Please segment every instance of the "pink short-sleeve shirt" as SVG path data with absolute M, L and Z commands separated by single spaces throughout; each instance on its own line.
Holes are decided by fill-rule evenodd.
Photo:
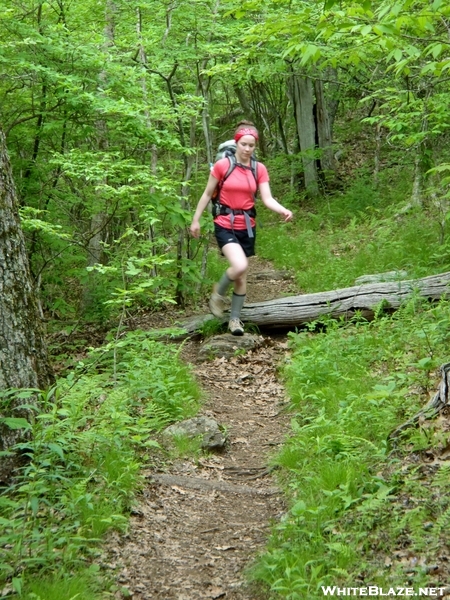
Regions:
M 250 210 L 254 205 L 254 196 L 260 184 L 270 181 L 267 169 L 262 163 L 258 162 L 257 169 L 257 175 L 258 179 L 257 183 L 251 169 L 237 165 L 229 176 L 224 182 L 220 194 L 220 199 L 221 203 L 235 210 Z M 216 162 L 211 170 L 211 174 L 221 182 L 229 167 L 229 159 L 225 157 Z M 231 229 L 230 215 L 219 215 L 213 222 L 224 228 Z M 234 219 L 233 228 L 239 230 L 243 230 L 247 229 L 244 215 L 235 215 Z M 255 220 L 251 217 L 251 226 L 255 227 Z

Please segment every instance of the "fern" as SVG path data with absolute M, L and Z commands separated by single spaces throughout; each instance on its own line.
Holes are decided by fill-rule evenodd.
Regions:
M 444 511 L 436 520 L 432 531 L 434 540 L 437 543 L 439 540 L 441 534 L 444 530 L 448 531 L 448 526 L 450 522 L 450 505 Z
M 435 475 L 433 485 L 441 488 L 445 488 L 450 487 L 450 465 L 442 465 Z

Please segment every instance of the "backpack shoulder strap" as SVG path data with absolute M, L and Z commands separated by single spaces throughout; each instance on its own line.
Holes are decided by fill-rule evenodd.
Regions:
M 257 184 L 258 186 L 258 162 L 254 156 L 251 157 L 250 167 L 254 177 Z
M 235 168 L 237 164 L 236 156 L 232 153 L 226 155 L 229 161 L 229 166 L 221 182 L 222 184 L 231 174 Z M 258 184 L 258 161 L 252 155 L 251 159 L 250 168 L 257 184 Z
M 226 156 L 227 157 L 229 162 L 229 166 L 222 180 L 222 185 L 225 180 L 229 177 L 235 168 L 237 163 L 236 158 L 234 154 L 231 153 Z
M 221 180 L 219 180 L 215 190 L 211 199 L 213 204 L 213 205 L 220 204 L 220 192 L 225 181 L 229 177 L 236 166 L 236 159 L 234 153 L 227 153 L 224 158 L 228 158 L 229 164 L 227 170 Z M 216 216 L 218 215 L 213 215 Z
M 216 191 L 215 201 L 218 201 L 218 196 L 223 185 L 225 181 L 231 174 L 235 168 L 237 164 L 236 157 L 234 153 L 227 153 L 225 158 L 228 158 L 229 164 L 228 168 L 223 177 L 218 184 Z M 253 155 L 251 158 L 250 168 L 255 179 L 257 185 L 258 187 L 258 162 Z M 255 201 L 256 197 L 257 192 L 255 194 Z
M 254 156 L 252 154 L 251 160 L 250 167 L 256 182 L 256 191 L 254 195 L 254 199 L 256 203 L 258 189 L 258 162 Z

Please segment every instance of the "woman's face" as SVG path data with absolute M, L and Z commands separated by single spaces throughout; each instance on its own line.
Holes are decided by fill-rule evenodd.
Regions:
M 242 161 L 248 161 L 253 153 L 256 145 L 256 139 L 251 135 L 244 135 L 237 141 L 236 146 L 236 152 Z

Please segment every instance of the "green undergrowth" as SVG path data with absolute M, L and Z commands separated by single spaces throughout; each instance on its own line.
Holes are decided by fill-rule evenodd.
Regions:
M 448 346 L 450 335 L 450 306 L 446 301 L 432 307 L 417 297 L 391 317 L 380 312 L 372 323 L 356 317 L 351 324 L 330 319 L 311 325 L 310 330 L 290 335 L 291 355 L 282 369 L 291 401 L 292 433 L 274 460 L 281 468 L 280 482 L 286 492 L 290 509 L 275 526 L 267 549 L 251 575 L 268 586 L 273 596 L 291 600 L 324 598 L 322 586 L 363 587 L 368 585 L 412 587 L 445 585 L 445 574 L 435 574 L 428 566 L 440 562 L 439 554 L 445 555 L 450 514 L 448 461 L 438 459 L 450 441 L 450 434 L 434 420 L 422 420 L 420 426 L 407 428 L 403 435 L 390 442 L 389 434 L 419 411 L 437 389 L 440 365 L 448 360 Z M 436 458 L 434 468 L 427 472 L 427 464 L 433 454 Z
M 264 222 L 258 233 L 258 254 L 272 261 L 279 268 L 291 270 L 295 275 L 299 288 L 306 293 L 324 291 L 354 285 L 355 278 L 363 275 L 393 271 L 406 271 L 408 279 L 450 270 L 450 248 L 448 240 L 448 220 L 444 218 L 438 207 L 432 205 L 401 212 L 409 200 L 410 190 L 405 190 L 402 181 L 381 183 L 376 189 L 369 180 L 357 179 L 347 191 L 298 206 L 292 205 L 295 217 L 292 223 L 279 225 L 274 218 L 264 214 Z
M 181 363 L 178 348 L 151 340 L 145 332 L 136 331 L 95 350 L 52 390 L 39 396 L 39 410 L 32 408 L 33 420 L 30 441 L 19 446 L 28 459 L 20 475 L 8 488 L 1 491 L 0 573 L 3 596 L 28 600 L 94 600 L 113 596 L 117 589 L 113 584 L 104 581 L 95 565 L 103 536 L 112 529 L 123 531 L 127 527 L 129 511 L 142 484 L 140 471 L 143 464 L 151 464 L 157 452 L 162 453 L 154 435 L 169 423 L 197 414 L 200 401 L 200 393 L 188 367 Z M 23 403 L 27 403 L 31 392 L 22 392 Z
M 432 306 L 417 296 L 393 315 L 384 314 L 381 305 L 371 323 L 356 315 L 351 323 L 325 318 L 290 336 L 291 356 L 282 369 L 291 404 L 291 434 L 273 461 L 280 466 L 280 483 L 286 492 L 288 511 L 274 527 L 266 552 L 258 560 L 250 576 L 267 586 L 270 598 L 305 599 L 324 598 L 323 585 L 357 588 L 369 585 L 411 587 L 447 585 L 448 573 L 429 567 L 434 564 L 445 564 L 448 553 L 446 533 L 450 524 L 449 469 L 445 456 L 450 436 L 438 419 L 422 419 L 417 427 L 409 427 L 392 443 L 388 435 L 426 405 L 439 384 L 439 366 L 449 360 L 450 308 L 446 300 Z M 448 220 L 435 205 L 401 211 L 408 203 L 411 190 L 404 176 L 389 181 L 385 178 L 376 189 L 368 179 L 358 178 L 346 192 L 294 207 L 295 222 L 279 226 L 268 219 L 259 232 L 259 253 L 278 267 L 294 271 L 300 290 L 310 293 L 351 286 L 362 275 L 398 271 L 398 278 L 417 278 L 450 270 Z

